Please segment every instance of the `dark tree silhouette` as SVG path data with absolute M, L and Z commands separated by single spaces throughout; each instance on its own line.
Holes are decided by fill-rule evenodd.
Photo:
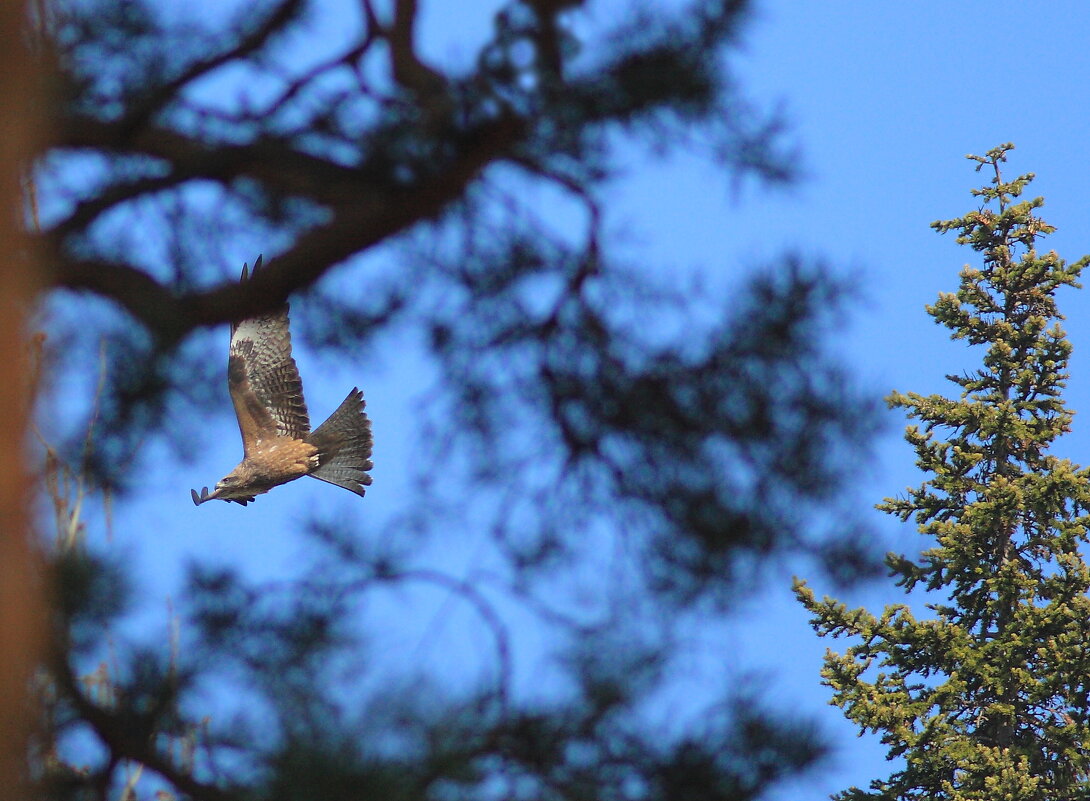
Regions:
M 126 607 L 124 570 L 84 546 L 60 549 L 48 723 L 37 765 L 59 798 L 137 792 L 121 771 L 135 765 L 157 778 L 143 790 L 196 799 L 287 798 L 749 799 L 813 763 L 823 750 L 805 724 L 782 720 L 742 693 L 711 694 L 690 727 L 658 732 L 648 706 L 672 676 L 670 621 L 726 609 L 770 557 L 802 552 L 849 574 L 863 552 L 847 525 L 832 537 L 815 522 L 834 500 L 869 428 L 869 409 L 822 350 L 822 335 L 840 312 L 840 291 L 819 266 L 786 256 L 731 297 L 700 296 L 654 265 L 625 265 L 605 229 L 611 180 L 627 161 L 678 148 L 702 153 L 728 177 L 786 181 L 793 174 L 774 119 L 762 116 L 736 91 L 725 60 L 749 7 L 745 2 L 621 5 L 613 22 L 589 14 L 580 0 L 521 0 L 504 5 L 468 67 L 444 68 L 420 51 L 415 0 L 350 5 L 334 38 L 312 35 L 331 7 L 299 0 L 189 13 L 146 1 L 64 0 L 34 8 L 31 20 L 53 133 L 37 160 L 40 225 L 32 236 L 50 269 L 45 321 L 55 371 L 86 369 L 103 337 L 108 365 L 83 473 L 121 491 L 148 436 L 184 441 L 194 430 L 190 413 L 214 395 L 223 414 L 221 360 L 191 345 L 209 328 L 294 301 L 295 317 L 310 345 L 345 354 L 380 336 L 413 334 L 441 378 L 430 438 L 482 505 L 461 518 L 425 484 L 407 503 L 403 535 L 455 537 L 467 518 L 492 527 L 502 588 L 479 586 L 382 550 L 368 531 L 340 521 L 314 520 L 315 566 L 288 587 L 254 587 L 224 569 L 194 568 L 186 609 L 198 644 L 181 655 L 138 649 L 118 653 L 107 676 L 88 674 L 109 622 Z M 496 680 L 476 690 L 384 693 L 353 702 L 328 673 L 358 646 L 352 622 L 360 597 L 392 584 L 438 585 L 474 608 L 495 642 Z M 514 602 L 537 615 L 566 653 L 568 690 L 547 703 L 512 692 L 505 611 Z M 562 597 L 565 574 L 594 569 L 594 543 L 623 544 L 626 596 L 603 600 L 607 614 L 582 614 Z M 233 712 L 194 708 L 191 690 L 210 675 L 239 683 L 254 703 Z M 546 187 L 579 222 L 559 225 L 529 200 Z M 268 267 L 243 285 L 232 277 L 260 251 Z M 335 289 L 322 276 L 341 264 L 354 280 Z M 68 520 L 74 512 L 55 483 L 52 501 Z

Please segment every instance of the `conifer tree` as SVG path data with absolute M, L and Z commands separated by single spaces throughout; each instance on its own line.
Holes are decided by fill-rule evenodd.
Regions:
M 1056 439 L 1070 430 L 1073 414 L 1061 398 L 1071 346 L 1062 330 L 1054 296 L 1059 287 L 1074 286 L 1089 257 L 1069 265 L 1054 252 L 1039 253 L 1037 240 L 1056 230 L 1035 214 L 1043 199 L 1019 200 L 1034 174 L 1004 181 L 1000 169 L 1013 145 L 1005 144 L 971 159 L 993 176 L 986 187 L 973 191 L 982 207 L 956 219 L 931 223 L 939 233 L 957 232 L 957 242 L 982 254 L 983 266 L 965 266 L 957 294 L 942 293 L 927 312 L 959 339 L 986 349 L 981 369 L 947 378 L 961 389 L 957 398 L 894 392 L 887 401 L 918 421 L 905 432 L 928 479 L 904 497 L 886 499 L 878 508 L 905 521 L 915 519 L 920 533 L 934 542 L 915 559 L 890 553 L 886 563 L 905 593 L 926 589 L 930 617 L 918 619 L 906 604 L 889 605 L 878 615 L 826 598 L 820 602 L 802 581 L 795 588 L 819 635 L 855 638 L 844 654 L 827 652 L 822 676 L 845 715 L 863 730 L 879 733 L 898 769 L 866 790 L 852 787 L 836 799 L 1069 799 L 1090 797 L 1090 571 L 1083 557 L 1090 517 L 1090 472 L 1048 452 Z

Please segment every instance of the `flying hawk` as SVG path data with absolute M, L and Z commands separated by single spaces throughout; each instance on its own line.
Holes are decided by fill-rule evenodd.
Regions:
M 214 490 L 191 491 L 195 505 L 217 498 L 244 505 L 276 486 L 308 475 L 344 488 L 361 496 L 372 480 L 367 471 L 371 469 L 372 435 L 361 390 L 354 388 L 331 416 L 312 432 L 299 374 L 292 354 L 287 303 L 280 310 L 242 320 L 232 325 L 228 367 L 228 384 L 243 442 L 244 458 L 238 466 L 214 486 Z M 258 271 L 263 261 L 259 256 L 251 274 L 245 264 L 240 278 L 244 282 Z

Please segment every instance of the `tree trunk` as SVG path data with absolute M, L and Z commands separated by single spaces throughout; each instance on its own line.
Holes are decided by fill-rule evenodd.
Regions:
M 0 0 L 0 244 L 0 370 L 0 656 L 0 786 L 5 798 L 28 800 L 32 795 L 27 773 L 27 745 L 35 717 L 29 692 L 31 674 L 41 654 L 45 621 L 42 576 L 31 534 L 28 504 L 30 489 L 24 446 L 27 434 L 29 384 L 25 326 L 35 284 L 33 257 L 26 249 L 23 227 L 24 213 L 20 183 L 24 167 L 40 139 L 40 106 L 35 90 L 34 65 L 24 45 L 24 4 L 19 0 Z

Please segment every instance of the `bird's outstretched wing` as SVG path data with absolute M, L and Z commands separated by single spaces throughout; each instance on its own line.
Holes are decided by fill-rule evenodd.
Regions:
M 233 323 L 229 353 L 228 378 L 229 390 L 238 420 L 245 452 L 248 456 L 258 442 L 279 436 L 302 440 L 310 431 L 309 417 L 296 364 L 292 356 L 287 303 L 279 310 Z M 241 281 L 245 282 L 251 274 L 244 265 Z M 263 260 L 259 257 L 254 266 L 252 274 L 256 274 Z

